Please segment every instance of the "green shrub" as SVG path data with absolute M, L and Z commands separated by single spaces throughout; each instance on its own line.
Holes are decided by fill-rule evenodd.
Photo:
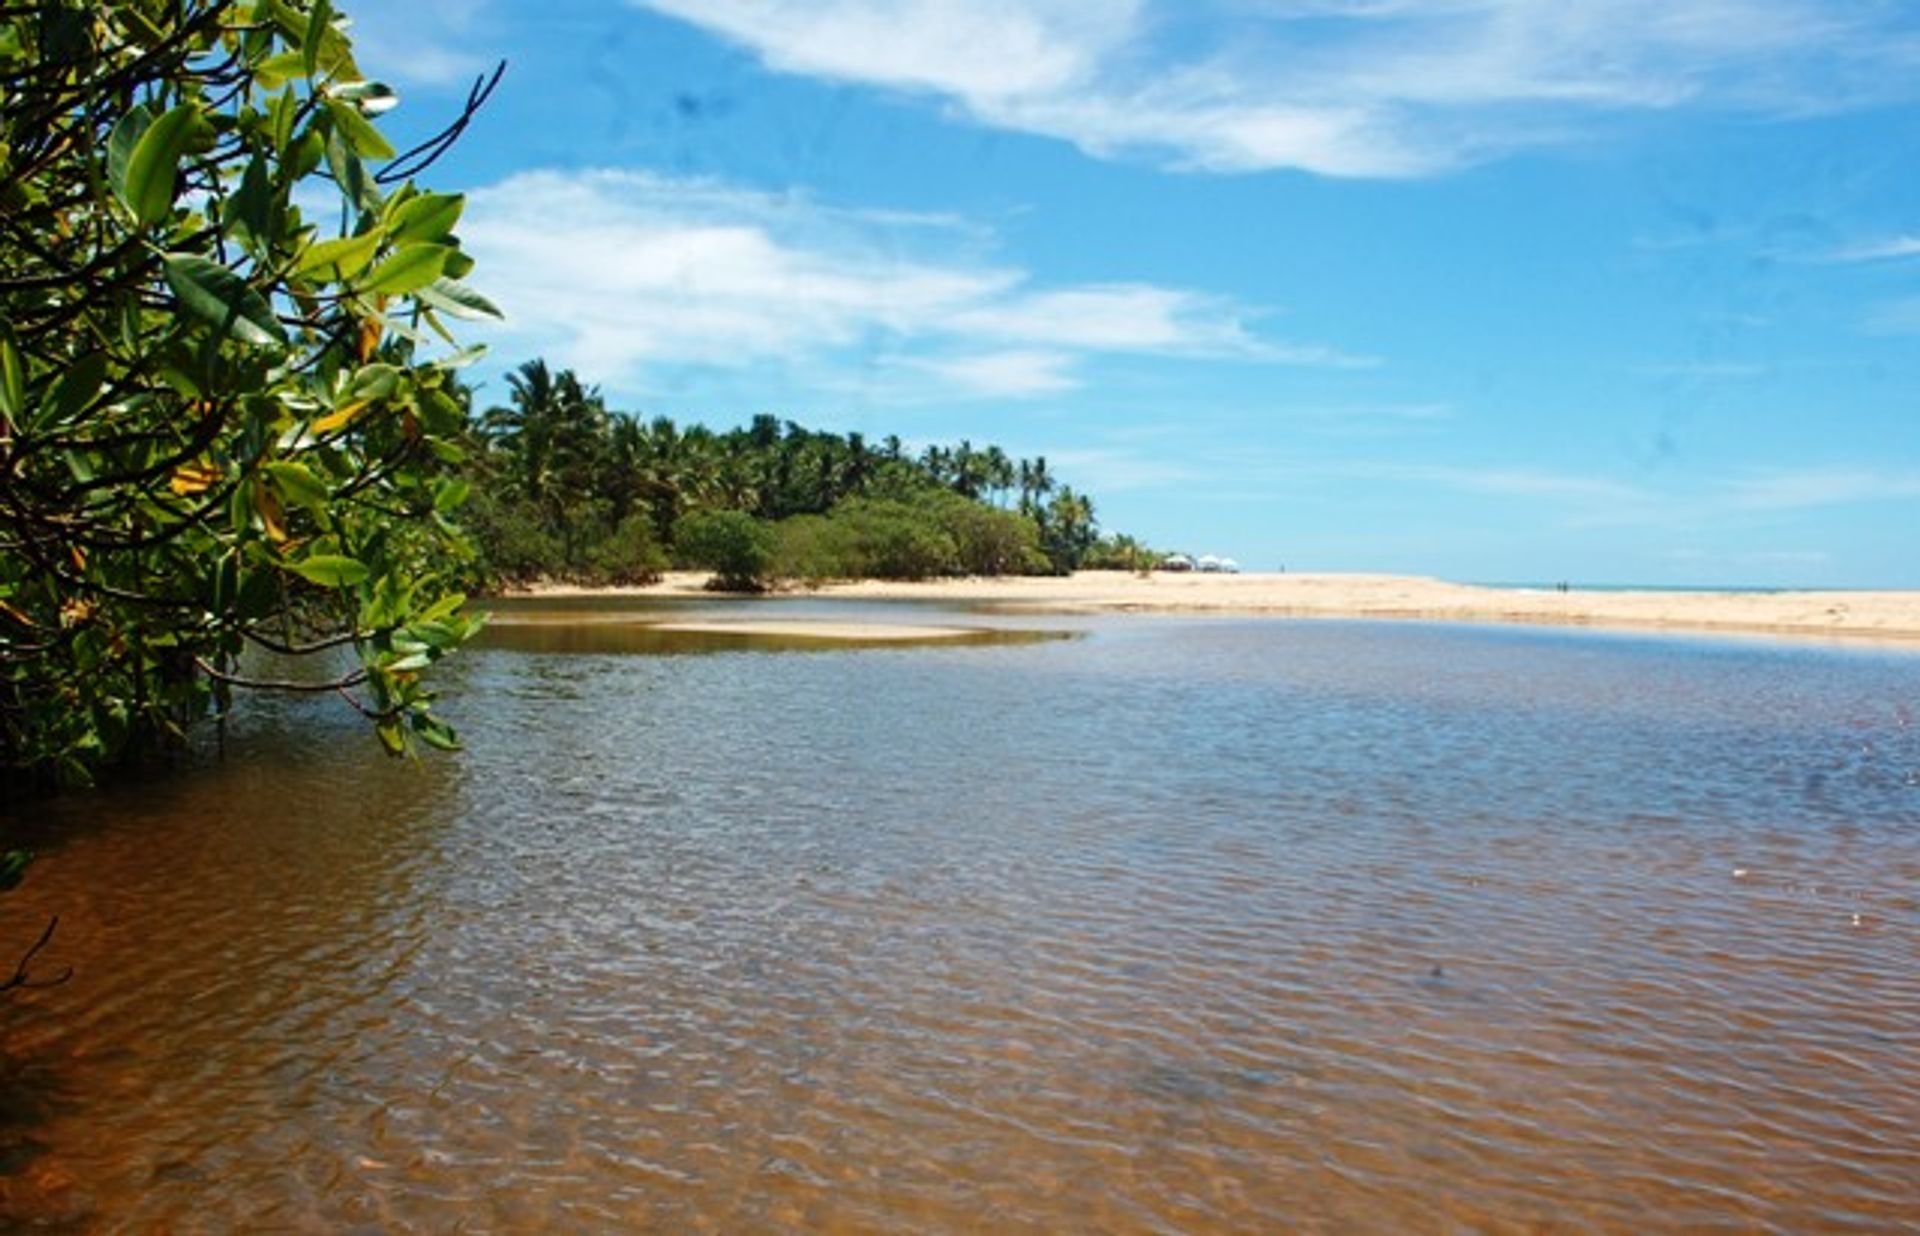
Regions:
M 714 572 L 707 587 L 718 591 L 763 592 L 771 580 L 775 541 L 774 529 L 740 510 L 697 511 L 676 522 L 674 539 L 677 558 L 686 566 Z
M 522 584 L 564 573 L 563 549 L 558 539 L 548 533 L 537 511 L 525 503 L 497 501 L 476 490 L 463 516 L 484 568 L 483 585 L 499 583 Z
M 666 555 L 656 542 L 650 518 L 645 513 L 633 513 L 602 539 L 592 544 L 587 550 L 583 582 L 601 585 L 642 585 L 657 582 L 666 564 Z
M 1039 529 L 1032 519 L 1016 512 L 1002 510 L 950 493 L 935 493 L 926 500 L 929 513 L 955 544 L 957 569 L 964 574 L 988 576 L 1045 573 L 1049 564 L 1039 545 Z
M 777 541 L 771 572 L 779 579 L 799 581 L 811 585 L 835 579 L 852 578 L 857 572 L 844 526 L 830 518 L 814 515 L 801 515 L 784 520 L 775 526 Z
M 958 569 L 958 551 L 952 537 L 938 525 L 928 510 L 897 501 L 859 499 L 839 505 L 831 519 L 842 528 L 847 547 L 847 564 L 854 576 L 890 579 L 916 579 L 955 573 Z

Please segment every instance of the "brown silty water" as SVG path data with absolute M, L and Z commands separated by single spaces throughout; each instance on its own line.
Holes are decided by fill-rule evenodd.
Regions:
M 1920 1225 L 1920 734 L 1920 657 L 1764 644 L 1417 626 L 1114 619 L 1073 621 L 1078 640 L 795 652 L 694 640 L 682 645 L 506 635 L 468 658 L 450 685 L 470 749 L 459 758 L 395 764 L 334 711 L 261 706 L 234 730 L 224 761 L 19 819 L 45 850 L 26 887 L 0 900 L 0 939 L 25 946 L 53 912 L 62 926 L 36 967 L 74 966 L 74 979 L 0 1008 L 0 1219 L 86 1230 L 678 1231 L 1909 1230 Z

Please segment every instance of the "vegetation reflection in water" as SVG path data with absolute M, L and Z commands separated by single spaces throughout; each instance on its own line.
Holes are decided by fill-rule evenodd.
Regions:
M 966 621 L 901 619 L 901 609 L 833 603 L 638 599 L 623 605 L 603 598 L 557 598 L 486 603 L 489 619 L 478 642 L 481 647 L 537 653 L 676 655 L 733 652 L 809 652 L 941 646 L 956 647 L 1006 646 L 1075 638 L 1077 630 L 990 625 L 971 615 Z

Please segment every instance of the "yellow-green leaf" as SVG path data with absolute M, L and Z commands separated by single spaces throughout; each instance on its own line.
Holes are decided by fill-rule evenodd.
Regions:
M 464 207 L 464 195 L 424 193 L 405 200 L 392 210 L 386 224 L 387 230 L 396 245 L 445 240 L 457 223 Z
M 288 563 L 288 568 L 309 581 L 325 587 L 341 587 L 354 585 L 368 579 L 370 571 L 364 563 L 346 556 L 327 554 L 315 554 L 299 561 Z
M 453 317 L 470 320 L 492 319 L 501 321 L 505 316 L 492 302 L 466 285 L 453 279 L 443 277 L 420 289 L 417 294 L 422 302 Z
M 281 461 L 264 464 L 264 469 L 278 493 L 289 502 L 317 511 L 325 509 L 329 494 L 327 486 L 311 469 L 301 463 Z
M 363 159 L 382 161 L 394 158 L 396 151 L 372 123 L 352 103 L 329 99 L 326 104 L 336 130 L 351 149 Z
M 311 427 L 313 432 L 318 435 L 330 433 L 349 424 L 372 401 L 363 399 L 354 401 L 313 422 Z
M 10 324 L 0 318 L 0 416 L 17 425 L 24 415 L 26 400 L 25 392 L 26 382 L 24 363 L 15 343 Z
M 296 275 L 322 271 L 329 279 L 342 281 L 349 280 L 364 270 L 377 251 L 382 237 L 378 229 L 361 235 L 332 239 L 312 245 L 303 253 L 294 270 Z
M 172 209 L 178 162 L 191 140 L 199 110 L 194 104 L 183 104 L 170 110 L 146 127 L 128 160 L 122 196 L 141 226 L 151 226 L 165 219 Z
M 411 293 L 431 283 L 439 276 L 452 249 L 445 245 L 419 244 L 406 247 L 373 269 L 362 289 L 368 292 L 393 295 Z

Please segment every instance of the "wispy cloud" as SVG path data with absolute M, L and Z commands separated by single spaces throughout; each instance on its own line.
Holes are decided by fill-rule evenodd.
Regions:
M 1014 350 L 924 359 L 911 362 L 909 366 L 969 393 L 985 397 L 1021 398 L 1066 392 L 1080 385 L 1073 355 L 1051 351 Z
M 497 57 L 479 49 L 497 44 L 490 33 L 492 0 L 412 0 L 404 5 L 355 5 L 352 31 L 356 60 L 369 75 L 406 87 L 441 87 L 466 84 L 491 68 Z
M 1407 465 L 1365 469 L 1381 478 L 1425 484 L 1485 495 L 1582 504 L 1605 504 L 1617 507 L 1643 505 L 1651 496 L 1639 487 L 1606 477 L 1566 473 L 1529 467 L 1497 465 Z
M 1125 447 L 1095 447 L 1056 450 L 1048 459 L 1059 472 L 1073 476 L 1077 487 L 1103 494 L 1184 487 L 1218 478 L 1220 474 L 1196 464 L 1174 460 Z
M 1834 466 L 1771 471 L 1731 481 L 1721 489 L 1725 502 L 1738 509 L 1760 511 L 1785 511 L 1824 507 L 1904 501 L 1920 498 L 1920 473 L 1890 472 L 1866 467 Z
M 1844 263 L 1871 262 L 1893 260 L 1920 256 L 1920 237 L 1901 235 L 1895 237 L 1861 243 L 1836 250 L 1827 255 L 1828 261 Z
M 473 193 L 461 232 L 483 267 L 485 289 L 510 315 L 504 338 L 618 386 L 649 368 L 693 366 L 733 369 L 782 362 L 806 368 L 815 380 L 908 398 L 911 380 L 949 395 L 1039 396 L 1072 389 L 1089 360 L 1106 355 L 1147 355 L 1332 366 L 1366 363 L 1330 347 L 1274 341 L 1255 330 L 1256 311 L 1224 297 L 1140 283 L 1045 286 L 1021 269 L 992 260 L 980 233 L 946 218 L 833 208 L 803 195 L 762 193 L 717 182 L 620 171 L 528 172 Z
M 977 122 L 1065 139 L 1094 154 L 1143 157 L 1178 167 L 1224 172 L 1293 168 L 1334 176 L 1416 176 L 1582 135 L 1619 114 L 1692 107 L 1764 113 L 1803 113 L 1911 97 L 1920 41 L 1895 3 L 1835 5 L 1810 0 L 1615 0 L 1603 5 L 1540 0 L 631 0 L 744 44 L 775 70 L 941 96 Z
M 1920 335 L 1920 297 L 1906 297 L 1885 301 L 1868 311 L 1862 325 L 1867 334 L 1889 336 Z

